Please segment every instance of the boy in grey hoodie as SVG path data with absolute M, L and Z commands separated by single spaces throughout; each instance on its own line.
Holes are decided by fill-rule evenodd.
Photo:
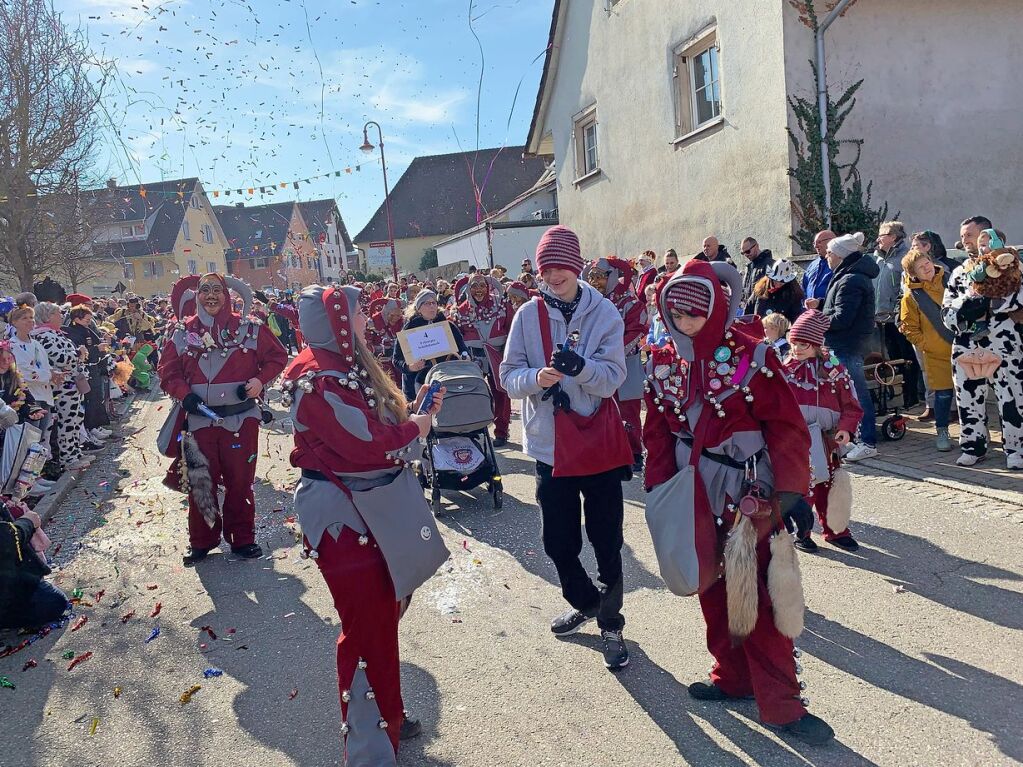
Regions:
M 537 247 L 535 263 L 544 283 L 541 298 L 546 305 L 552 344 L 558 349 L 571 332 L 579 331 L 579 342 L 573 350 L 555 352 L 551 360 L 546 359 L 541 338 L 539 304 L 534 300 L 523 305 L 514 317 L 500 369 L 500 382 L 511 398 L 524 400 L 522 411 L 525 453 L 536 460 L 537 498 L 542 512 L 544 549 L 557 569 L 565 598 L 573 608 L 552 621 L 552 632 L 561 637 L 576 633 L 586 623 L 595 618 L 601 631 L 606 667 L 614 671 L 628 665 L 628 651 L 621 632 L 624 626 L 621 548 L 623 544 L 623 498 L 621 481 L 628 478 L 628 465 L 587 476 L 553 476 L 555 449 L 554 401 L 585 417 L 594 414 L 605 399 L 611 398 L 627 377 L 623 342 L 624 324 L 616 308 L 598 292 L 578 279 L 583 266 L 577 235 L 565 226 L 555 226 L 546 232 Z M 595 552 L 602 589 L 595 586 L 580 561 L 582 516 L 585 505 L 585 529 Z M 605 444 L 579 444 L 576 450 L 603 452 Z M 557 385 L 556 395 L 543 399 L 545 392 Z

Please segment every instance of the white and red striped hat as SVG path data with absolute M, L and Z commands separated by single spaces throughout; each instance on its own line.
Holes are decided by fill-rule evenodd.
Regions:
M 567 227 L 559 225 L 550 228 L 545 232 L 537 246 L 535 257 L 536 264 L 538 271 L 542 273 L 546 269 L 563 269 L 573 272 L 577 277 L 581 274 L 584 264 L 581 254 L 581 250 L 578 238 L 575 232 Z
M 681 279 L 669 286 L 664 298 L 664 304 L 669 312 L 674 308 L 691 315 L 705 317 L 710 316 L 711 296 L 709 289 L 703 283 L 693 280 Z
M 831 323 L 830 318 L 817 310 L 806 310 L 796 319 L 789 332 L 788 336 L 790 343 L 800 341 L 816 346 L 823 346 L 825 334 Z

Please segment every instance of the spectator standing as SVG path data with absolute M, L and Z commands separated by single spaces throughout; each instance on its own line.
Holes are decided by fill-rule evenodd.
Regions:
M 863 252 L 864 234 L 857 233 L 834 238 L 827 243 L 828 264 L 832 271 L 832 277 L 822 311 L 831 321 L 825 335 L 826 345 L 835 355 L 851 376 L 859 403 L 863 411 L 858 441 L 846 455 L 845 459 L 852 462 L 876 456 L 876 415 L 864 371 L 864 355 L 868 341 L 873 336 L 875 325 L 875 297 L 873 281 L 878 275 L 880 266 Z
M 902 260 L 909 249 L 904 226 L 899 220 L 881 223 L 874 257 L 879 267 L 879 274 L 875 281 L 875 309 L 878 320 L 881 324 L 882 336 L 889 359 L 905 361 L 903 368 L 903 402 L 905 409 L 918 405 L 920 368 L 911 344 L 899 330 L 897 324 L 902 288 Z
M 953 334 L 944 324 L 941 317 L 941 308 L 948 277 L 941 265 L 935 264 L 928 255 L 913 247 L 903 259 L 903 274 L 904 286 L 900 310 L 900 330 L 918 351 L 924 368 L 925 380 L 934 396 L 932 408 L 937 431 L 936 449 L 945 453 L 952 449 L 949 433 L 950 412 L 953 399 L 953 385 L 951 363 Z
M 819 257 L 807 266 L 802 278 L 801 286 L 806 297 L 806 307 L 820 309 L 826 296 L 832 276 L 832 270 L 828 264 L 827 253 L 827 244 L 837 236 L 832 230 L 822 230 L 815 235 L 814 242 L 814 249 Z
M 662 266 L 658 269 L 658 273 L 663 274 L 671 274 L 679 268 L 679 259 L 677 253 L 673 248 L 669 248 L 664 254 Z
M 753 293 L 754 287 L 767 273 L 774 261 L 772 252 L 768 249 L 761 249 L 755 238 L 746 236 L 741 245 L 741 255 L 748 260 L 742 275 L 743 294 L 742 298 L 744 313 L 751 313 Z
M 763 318 L 762 323 L 764 330 L 764 339 L 776 352 L 780 359 L 784 360 L 791 348 L 787 337 L 791 324 L 784 314 L 774 312 Z
M 88 465 L 89 461 L 83 461 L 82 445 L 80 434 L 84 421 L 84 413 L 81 389 L 89 378 L 82 365 L 76 346 L 61 328 L 62 317 L 59 306 L 44 301 L 38 305 L 36 312 L 36 327 L 32 334 L 45 351 L 53 371 L 62 374 L 59 384 L 55 379 L 53 388 L 54 406 L 54 421 L 53 428 L 56 434 L 56 458 L 60 468 L 75 470 Z
M 804 295 L 798 283 L 796 268 L 789 260 L 782 259 L 771 264 L 767 272 L 753 287 L 752 294 L 747 302 L 744 313 L 756 315 L 765 318 L 774 313 L 780 313 L 791 323 L 803 312 Z
M 97 330 L 93 326 L 93 311 L 86 303 L 72 308 L 69 314 L 70 323 L 65 332 L 78 349 L 88 374 L 88 386 L 89 390 L 84 399 L 84 428 L 90 432 L 94 429 L 106 427 L 110 422 L 104 399 L 104 381 L 108 362 L 109 344 L 104 341 Z
M 403 392 L 410 401 L 415 399 L 418 390 L 425 380 L 426 375 L 430 368 L 439 362 L 445 361 L 446 358 L 426 360 L 407 361 L 400 343 L 394 343 L 392 360 L 393 366 L 401 375 Z M 406 311 L 407 320 L 401 330 L 409 330 L 433 323 L 449 321 L 440 309 L 437 294 L 426 289 L 418 294 L 414 303 L 409 305 Z M 467 358 L 471 355 L 459 329 L 455 323 L 451 323 L 451 328 L 460 356 Z
M 15 329 L 15 333 L 10 340 L 12 353 L 23 382 L 37 404 L 46 409 L 46 415 L 36 424 L 42 432 L 42 444 L 48 446 L 54 405 L 53 392 L 53 385 L 62 383 L 63 375 L 52 370 L 46 352 L 32 334 L 35 324 L 35 313 L 33 307 L 22 305 L 13 310 L 10 315 L 10 320 Z
M 931 230 L 914 233 L 912 240 L 912 247 L 927 255 L 935 264 L 940 265 L 945 271 L 946 281 L 952 272 L 961 262 L 950 256 L 940 236 Z
M 712 262 L 724 262 L 730 265 L 735 266 L 734 262 L 727 250 L 726 246 L 721 245 L 715 236 L 710 236 L 703 240 L 702 251 L 694 256 L 697 260 Z

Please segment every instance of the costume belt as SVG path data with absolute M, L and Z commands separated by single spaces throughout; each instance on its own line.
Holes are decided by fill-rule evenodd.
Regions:
M 246 412 L 255 406 L 255 401 L 251 399 L 246 400 L 237 404 L 218 406 L 210 406 L 211 410 L 221 417 L 225 417 Z
M 727 467 L 739 470 L 744 470 L 746 466 L 746 461 L 737 461 L 725 455 L 710 452 L 706 449 L 702 449 L 701 457 L 723 465 Z M 694 446 L 692 438 L 678 437 L 680 441 L 691 449 Z M 749 457 L 756 462 L 759 462 L 764 453 L 763 448 Z

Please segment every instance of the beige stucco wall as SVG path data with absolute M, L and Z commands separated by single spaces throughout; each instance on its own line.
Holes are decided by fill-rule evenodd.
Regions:
M 1023 120 L 1023 51 L 1018 44 L 1018 31 L 1023 29 L 1023 3 L 1018 0 L 985 0 L 968 4 L 957 0 L 860 0 L 830 30 L 827 37 L 828 80 L 833 96 L 860 78 L 865 80 L 855 108 L 842 130 L 842 136 L 866 139 L 859 168 L 865 179 L 873 179 L 875 199 L 887 199 L 893 212 L 899 211 L 909 230 L 934 229 L 950 247 L 958 237 L 958 222 L 974 213 L 986 215 L 1018 241 L 1023 239 L 1023 195 L 1019 191 L 1019 169 L 1023 164 L 1023 145 L 1018 137 Z M 813 90 L 812 76 L 806 62 L 813 54 L 813 37 L 786 4 L 784 9 L 788 88 L 808 94 Z
M 427 237 L 400 239 L 395 240 L 395 248 L 398 267 L 400 273 L 418 273 L 420 261 L 425 250 L 433 247 L 438 240 L 443 238 L 439 236 L 429 236 Z M 357 242 L 355 246 L 365 251 L 368 246 L 368 242 Z M 370 271 L 378 272 L 383 270 L 376 268 Z M 390 268 L 386 272 L 390 276 Z
M 787 253 L 791 231 L 787 151 L 781 2 L 689 0 L 621 0 L 609 16 L 602 1 L 569 0 L 559 61 L 543 132 L 552 131 L 557 168 L 560 221 L 578 231 L 587 258 L 612 253 L 628 257 L 648 248 L 661 252 L 672 246 L 682 255 L 697 252 L 705 235 L 716 234 L 736 256 L 743 236 L 754 233 L 764 247 Z M 724 125 L 676 147 L 672 71 L 674 48 L 716 20 L 719 41 Z M 574 115 L 595 101 L 602 176 L 576 187 L 571 138 Z

